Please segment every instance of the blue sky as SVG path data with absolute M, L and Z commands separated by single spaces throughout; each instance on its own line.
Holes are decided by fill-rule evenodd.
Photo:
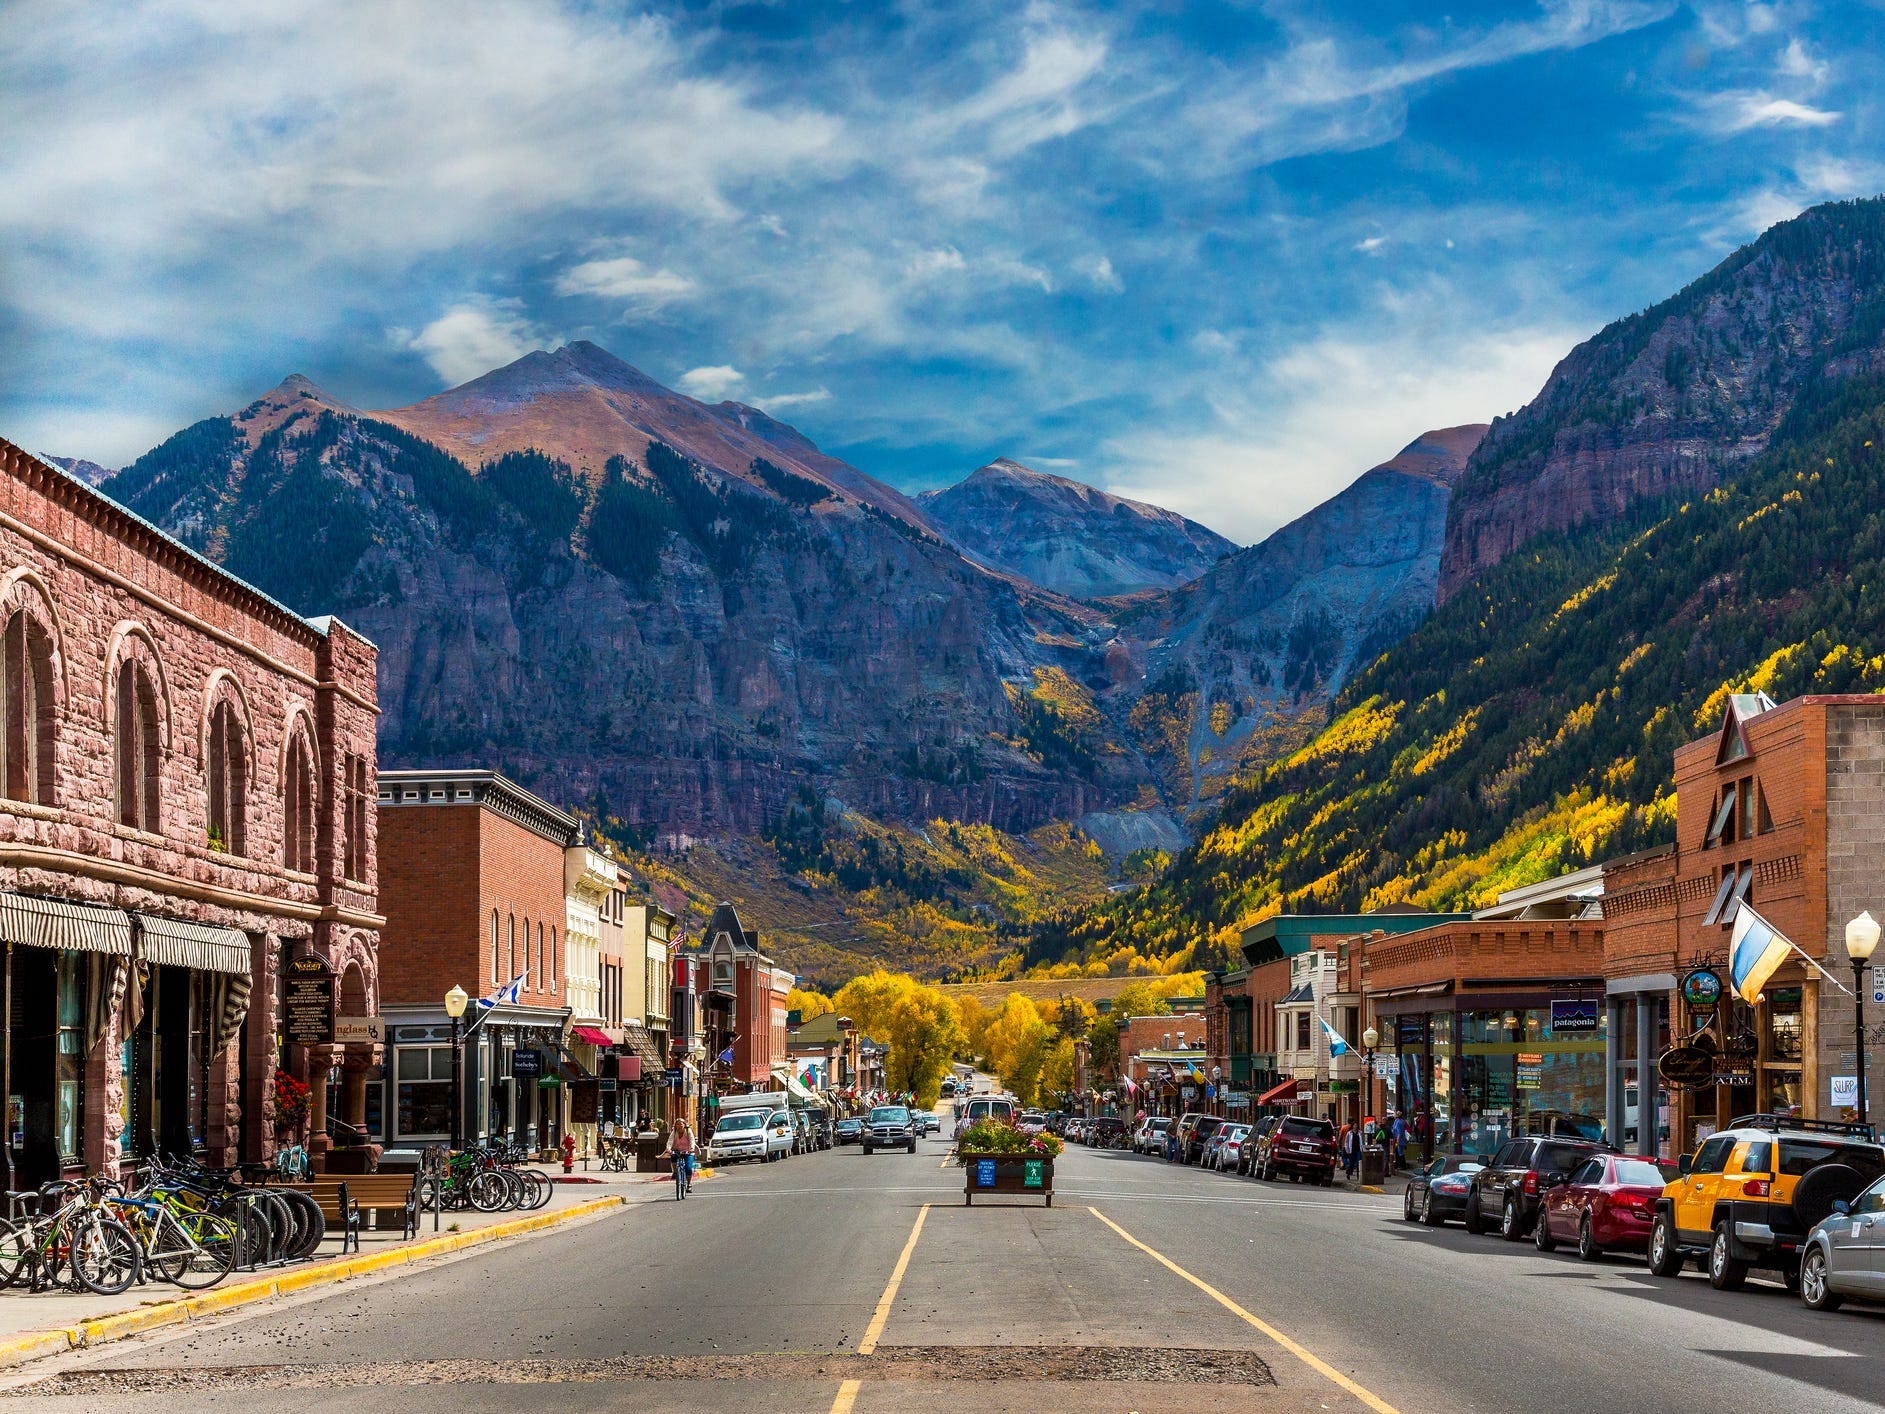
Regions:
M 101 8 L 15 0 L 0 19 L 0 434 L 37 450 L 121 464 L 185 423 L 235 408 L 295 370 L 359 406 L 399 406 L 539 347 L 590 337 L 673 387 L 761 405 L 860 467 L 911 490 L 946 483 L 999 455 L 1173 506 L 1242 541 L 1260 537 L 1429 427 L 1489 418 L 1524 403 L 1574 341 L 1690 280 L 1768 225 L 1818 201 L 1885 189 L 1878 75 L 1885 31 L 1876 5 L 1596 3 L 1422 7 L 1398 5 L 685 4 L 662 8 L 466 0 L 163 0 Z

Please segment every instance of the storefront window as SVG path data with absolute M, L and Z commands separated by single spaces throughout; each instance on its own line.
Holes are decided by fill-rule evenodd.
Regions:
M 451 1101 L 452 1055 L 450 1046 L 402 1046 L 395 1053 L 395 1072 L 398 1133 L 402 1136 L 437 1137 L 451 1133 Z
M 1451 1124 L 1457 1146 L 1464 1152 L 1491 1154 L 1509 1138 L 1537 1132 L 1598 1139 L 1603 1131 L 1606 1032 L 1600 1008 L 1597 1029 L 1554 1036 L 1549 1005 L 1539 1007 L 1465 1011 L 1459 1017 L 1461 1039 Z
M 1770 993 L 1766 1010 L 1768 1027 L 1766 1057 L 1767 1061 L 1799 1063 L 1802 1058 L 1802 1033 L 1801 988 L 1780 988 Z

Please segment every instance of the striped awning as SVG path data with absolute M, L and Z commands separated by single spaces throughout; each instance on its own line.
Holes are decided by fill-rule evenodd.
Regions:
M 644 1063 L 644 1075 L 649 1067 L 658 1074 L 667 1066 L 667 1060 L 647 1029 L 639 1025 L 629 1024 L 624 1027 L 625 1037 L 623 1044 L 626 1053 L 639 1056 Z
M 249 975 L 251 971 L 251 948 L 247 935 L 235 929 L 213 927 L 135 913 L 138 936 L 138 955 L 149 964 L 182 967 L 203 971 Z
M 0 892 L 0 940 L 16 944 L 126 956 L 133 955 L 131 917 L 120 909 Z

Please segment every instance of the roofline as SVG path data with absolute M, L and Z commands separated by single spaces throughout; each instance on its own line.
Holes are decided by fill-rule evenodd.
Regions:
M 255 601 L 261 608 L 322 639 L 330 637 L 327 625 L 342 622 L 331 615 L 322 616 L 322 624 L 304 617 L 119 502 L 37 454 L 0 437 L 0 465 L 6 461 L 6 451 L 16 452 L 35 470 L 58 480 L 65 492 L 89 503 L 104 521 L 116 517 L 157 542 L 155 549 L 182 557 L 192 567 Z
M 472 805 L 485 808 L 567 849 L 575 842 L 581 825 L 577 818 L 522 787 L 495 770 L 476 768 L 449 768 L 432 771 L 410 768 L 378 772 L 378 783 L 382 792 L 403 785 L 434 784 L 474 787 L 475 799 L 469 803 L 450 798 L 437 805 Z M 428 801 L 406 802 L 395 799 L 378 802 L 379 807 L 424 807 L 435 803 Z

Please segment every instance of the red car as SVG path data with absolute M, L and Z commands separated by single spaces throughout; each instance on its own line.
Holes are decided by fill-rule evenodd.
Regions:
M 1656 1204 L 1673 1172 L 1649 1160 L 1617 1154 L 1596 1154 L 1588 1158 L 1563 1182 L 1549 1189 L 1542 1199 L 1533 1238 L 1539 1251 L 1551 1251 L 1561 1242 L 1575 1244 L 1580 1257 L 1594 1262 L 1607 1250 L 1646 1251 Z

